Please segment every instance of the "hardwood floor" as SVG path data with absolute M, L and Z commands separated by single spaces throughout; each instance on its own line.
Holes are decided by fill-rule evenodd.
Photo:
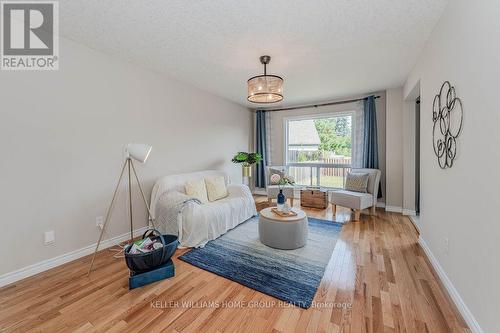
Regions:
M 417 241 L 417 235 L 410 221 L 401 215 L 377 210 L 376 216 L 362 214 L 360 222 L 350 222 L 350 211 L 339 208 L 337 212 L 337 221 L 346 222 L 314 300 L 318 306 L 305 310 L 292 306 L 271 306 L 276 299 L 190 265 L 175 258 L 176 274 L 174 278 L 130 291 L 128 289 L 128 271 L 123 260 L 113 259 L 111 251 L 100 251 L 96 260 L 96 269 L 88 279 L 86 274 L 90 260 L 89 256 L 45 272 L 0 289 L 0 332 L 152 332 L 407 332 L 470 332 L 444 291 Z M 330 208 L 326 210 L 305 210 L 309 216 L 332 220 L 332 213 Z M 258 207 L 263 208 L 265 198 L 256 198 Z M 176 256 L 184 252 L 178 249 Z

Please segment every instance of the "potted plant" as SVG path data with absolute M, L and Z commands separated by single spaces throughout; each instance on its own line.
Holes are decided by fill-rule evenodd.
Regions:
M 251 177 L 251 166 L 262 161 L 262 156 L 257 153 L 239 152 L 232 158 L 232 162 L 238 164 L 242 164 L 243 176 L 244 177 Z

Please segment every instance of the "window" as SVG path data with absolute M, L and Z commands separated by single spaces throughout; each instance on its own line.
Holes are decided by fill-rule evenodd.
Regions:
M 354 145 L 354 113 L 341 113 L 333 115 L 316 116 L 286 119 L 285 123 L 286 129 L 286 145 L 285 152 L 289 175 L 294 177 L 298 185 L 327 187 L 334 188 L 343 188 L 346 174 L 350 170 L 352 161 Z

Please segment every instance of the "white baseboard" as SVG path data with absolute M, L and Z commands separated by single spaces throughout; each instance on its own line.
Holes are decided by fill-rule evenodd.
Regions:
M 93 253 L 97 244 L 97 242 L 86 247 L 69 252 L 59 256 L 36 263 L 22 268 L 15 271 L 4 274 L 0 276 L 0 287 L 7 285 L 42 272 L 69 262 Z M 126 233 L 121 235 L 102 241 L 99 249 L 104 249 L 115 245 L 118 243 L 129 240 L 130 234 Z M 134 237 L 141 236 L 148 228 L 147 226 L 134 230 Z
M 416 211 L 414 210 L 404 209 L 403 207 L 402 213 L 403 215 L 410 216 L 414 216 L 416 215 Z
M 386 205 L 385 208 L 385 210 L 389 212 L 402 213 L 403 211 L 402 207 Z
M 411 215 L 407 217 L 411 220 L 411 221 L 415 227 L 418 231 L 419 235 L 421 233 L 420 226 L 420 224 L 419 217 L 415 215 Z
M 385 202 L 377 202 L 376 207 L 379 208 L 385 208 L 386 206 Z
M 468 308 L 458 292 L 446 274 L 444 270 L 436 258 L 432 253 L 430 249 L 424 239 L 420 235 L 419 239 L 419 243 L 422 248 L 426 254 L 430 262 L 434 268 L 440 279 L 442 283 L 446 289 L 452 300 L 457 307 L 462 316 L 472 332 L 477 333 L 484 333 L 479 324 L 476 320 L 471 312 Z

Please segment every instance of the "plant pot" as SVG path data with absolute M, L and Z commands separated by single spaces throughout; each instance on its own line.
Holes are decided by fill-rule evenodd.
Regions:
M 243 166 L 242 169 L 242 173 L 243 177 L 249 177 L 250 179 L 251 175 L 251 166 Z

